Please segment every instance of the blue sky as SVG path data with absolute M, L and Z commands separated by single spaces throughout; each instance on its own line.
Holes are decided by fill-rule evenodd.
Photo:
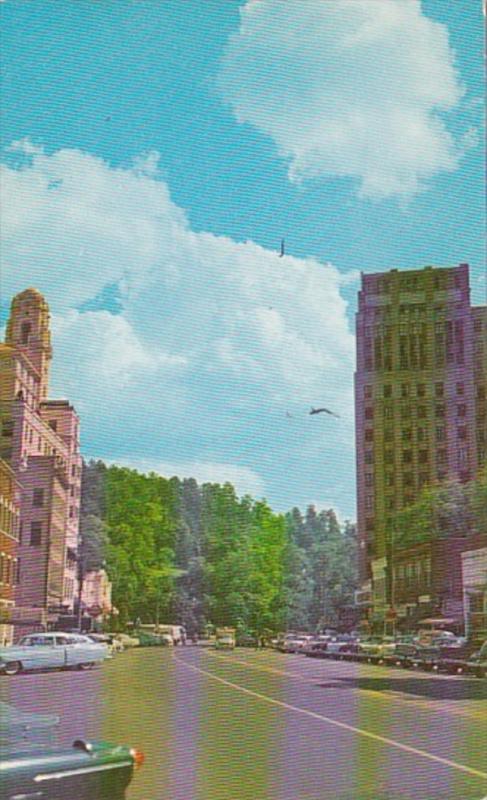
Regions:
M 239 490 L 265 495 L 277 509 L 310 503 L 335 506 L 343 516 L 354 516 L 352 377 L 353 367 L 353 324 L 358 272 L 469 261 L 474 302 L 485 302 L 484 245 L 482 14 L 478 0 L 455 3 L 442 0 L 335 0 L 328 2 L 198 0 L 28 3 L 6 0 L 1 7 L 4 24 L 2 130 L 8 209 L 5 213 L 1 297 L 3 318 L 12 293 L 32 283 L 46 293 L 52 309 L 56 352 L 52 390 L 73 399 L 83 417 L 83 453 L 172 474 L 193 474 L 201 480 L 233 480 Z M 328 404 L 342 412 L 342 420 L 307 417 L 310 404 Z M 284 236 L 288 258 L 275 256 Z

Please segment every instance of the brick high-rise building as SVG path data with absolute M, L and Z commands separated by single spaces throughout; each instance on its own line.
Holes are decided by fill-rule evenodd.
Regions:
M 448 268 L 426 267 L 422 269 L 363 275 L 356 320 L 357 360 L 355 380 L 358 531 L 363 585 L 371 581 L 374 611 L 377 619 L 384 615 L 387 603 L 387 554 L 393 514 L 413 502 L 425 485 L 449 479 L 469 481 L 486 462 L 487 419 L 486 414 L 487 307 L 471 307 L 468 264 Z
M 79 418 L 67 400 L 48 400 L 49 367 L 52 356 L 49 325 L 49 311 L 46 301 L 36 289 L 28 289 L 13 298 L 7 328 L 5 344 L 0 345 L 0 456 L 7 462 L 22 485 L 18 554 L 21 564 L 20 580 L 16 590 L 16 605 L 25 609 L 34 608 L 54 611 L 61 608 L 72 609 L 75 598 L 81 474 L 81 457 L 79 451 Z

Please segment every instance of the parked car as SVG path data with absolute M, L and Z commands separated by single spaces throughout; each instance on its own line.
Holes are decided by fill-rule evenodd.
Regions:
M 487 640 L 481 647 L 479 651 L 475 652 L 471 657 L 467 663 L 468 672 L 472 672 L 477 676 L 482 678 L 487 676 Z
M 280 647 L 281 652 L 292 653 L 296 653 L 301 652 L 305 645 L 312 637 L 308 636 L 288 635 L 284 639 Z
M 101 742 L 88 742 L 80 739 L 75 741 L 71 747 L 59 747 L 56 742 L 56 727 L 59 721 L 57 717 L 22 712 L 7 704 L 0 703 L 0 790 L 2 800 L 66 800 L 70 798 L 78 800 L 124 800 L 126 788 L 131 781 L 135 769 L 143 763 L 143 755 L 132 747 Z
M 138 647 L 140 643 L 139 638 L 123 633 L 115 633 L 115 638 L 122 644 L 124 648 Z
M 22 671 L 42 669 L 58 669 L 74 667 L 81 668 L 90 668 L 102 662 L 110 655 L 106 643 L 97 643 L 85 635 L 53 632 L 31 634 L 23 637 L 18 644 L 7 647 L 0 648 L 0 671 L 7 675 L 14 675 Z

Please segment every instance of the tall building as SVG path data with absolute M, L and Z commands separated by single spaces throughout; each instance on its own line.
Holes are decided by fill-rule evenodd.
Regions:
M 13 471 L 6 462 L 0 459 L 0 646 L 11 644 L 13 640 L 13 618 L 15 591 L 19 577 L 18 544 L 20 525 L 20 486 Z
M 358 532 L 361 558 L 361 571 L 364 593 L 371 584 L 374 613 L 378 619 L 384 616 L 387 605 L 387 559 L 393 514 L 413 502 L 425 485 L 449 479 L 468 481 L 485 465 L 487 432 L 486 403 L 487 307 L 471 307 L 468 264 L 448 268 L 426 267 L 422 269 L 363 275 L 356 318 L 357 364 L 355 377 Z
M 48 304 L 36 289 L 27 289 L 13 298 L 7 327 L 5 344 L 0 345 L 0 457 L 7 462 L 22 485 L 18 554 L 21 564 L 20 580 L 16 588 L 16 605 L 24 609 L 44 609 L 54 615 L 62 609 L 72 610 L 75 598 L 81 474 L 81 457 L 79 451 L 79 418 L 67 400 L 49 400 L 49 369 L 52 356 L 50 337 Z

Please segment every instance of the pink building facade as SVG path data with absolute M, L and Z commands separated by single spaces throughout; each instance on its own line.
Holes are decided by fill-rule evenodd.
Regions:
M 11 467 L 22 486 L 20 509 L 20 534 L 18 547 L 19 581 L 16 590 L 16 605 L 24 610 L 24 617 L 28 619 L 27 609 L 45 609 L 53 617 L 62 610 L 72 610 L 76 595 L 76 572 L 79 523 L 81 460 L 79 449 L 79 418 L 67 400 L 48 400 L 49 370 L 52 354 L 49 325 L 49 310 L 46 302 L 36 289 L 28 289 L 13 298 L 5 343 L 0 346 L 0 455 Z

